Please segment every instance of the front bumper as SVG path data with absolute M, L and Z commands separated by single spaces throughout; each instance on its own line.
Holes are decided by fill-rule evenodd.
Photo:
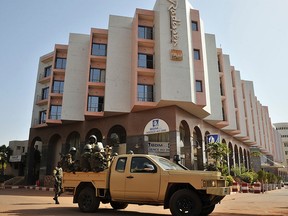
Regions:
M 206 193 L 209 194 L 220 196 L 225 196 L 230 194 L 230 187 L 207 187 L 206 189 Z

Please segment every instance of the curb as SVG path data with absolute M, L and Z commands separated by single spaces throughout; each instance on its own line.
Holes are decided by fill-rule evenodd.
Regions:
M 22 188 L 34 190 L 47 191 L 54 191 L 54 188 L 45 187 L 31 186 L 16 186 L 6 185 L 8 186 L 4 186 L 0 188 L 1 189 L 24 189 Z

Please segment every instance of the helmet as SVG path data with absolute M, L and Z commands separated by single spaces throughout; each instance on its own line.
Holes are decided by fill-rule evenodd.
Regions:
M 75 147 L 71 147 L 69 151 L 71 153 L 72 152 L 76 152 L 76 148 Z
M 89 151 L 92 149 L 92 146 L 89 144 L 86 144 L 84 147 L 84 151 L 90 150 Z
M 97 137 L 95 135 L 91 135 L 89 138 L 89 143 L 96 143 L 97 141 Z
M 95 152 L 100 152 L 101 150 L 100 146 L 98 145 L 97 144 L 94 148 Z

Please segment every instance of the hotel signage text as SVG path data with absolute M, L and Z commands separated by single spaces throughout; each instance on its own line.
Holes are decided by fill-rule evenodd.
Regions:
M 178 44 L 178 37 L 179 39 L 177 28 L 180 24 L 180 20 L 178 19 L 176 15 L 176 11 L 178 4 L 178 0 L 168 0 L 171 4 L 168 9 L 168 10 L 170 14 L 170 24 L 171 38 L 171 42 L 175 48 Z
M 170 16 L 170 23 L 171 41 L 173 47 L 177 47 L 179 37 L 177 29 L 180 24 L 181 20 L 177 18 L 176 13 L 177 8 L 178 4 L 178 0 L 168 0 L 171 4 L 168 8 L 168 9 Z M 183 59 L 183 55 L 182 50 L 175 49 L 171 49 L 170 52 L 170 59 L 173 61 L 182 61 Z

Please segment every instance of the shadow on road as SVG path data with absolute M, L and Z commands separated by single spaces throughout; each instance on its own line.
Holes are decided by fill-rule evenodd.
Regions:
M 288 207 L 279 207 L 279 211 L 273 211 L 273 214 L 265 213 L 260 212 L 256 214 L 251 214 L 243 213 L 245 214 L 238 213 L 216 212 L 211 214 L 211 216 L 287 216 L 288 214 L 288 210 L 280 210 L 283 209 L 288 209 Z
M 116 211 L 112 209 L 99 209 L 97 212 L 93 213 L 84 213 L 80 212 L 78 208 L 70 207 L 63 207 L 59 206 L 55 207 L 54 203 L 52 208 L 41 209 L 41 211 L 33 209 L 25 209 L 3 212 L 1 212 L 0 210 L 0 214 L 4 213 L 4 215 L 27 216 L 32 216 L 36 215 L 47 216 L 55 215 L 68 216 L 77 215 L 77 216 L 81 215 L 86 216 L 96 216 L 94 215 L 101 216 L 154 216 L 171 216 L 171 214 L 159 214 L 143 212 L 131 211 L 124 210 L 120 211 Z M 212 213 L 211 216 L 258 216 L 262 215 L 269 216 L 283 216 L 287 215 L 287 211 L 286 213 L 282 212 L 279 212 L 279 214 L 250 214 L 232 213 L 218 212 L 216 213 Z M 19 205 L 28 205 L 28 203 L 23 203 Z
M 54 206 L 50 208 L 41 209 L 41 211 L 34 209 L 24 209 L 14 210 L 3 212 L 0 211 L 0 216 L 2 212 L 5 215 L 26 216 L 31 216 L 35 215 L 48 216 L 54 215 L 69 216 L 75 215 L 80 216 L 78 215 L 89 216 L 91 215 L 96 216 L 94 215 L 101 216 L 152 216 L 172 216 L 169 214 L 158 214 L 143 212 L 120 210 L 122 211 L 118 211 L 111 209 L 100 209 L 97 211 L 93 213 L 84 213 L 80 212 L 78 208 L 70 207 L 63 207 L 59 206 L 55 207 L 55 204 L 50 204 Z M 30 205 L 27 203 L 21 203 L 18 205 Z M 38 205 L 37 202 L 36 205 Z

